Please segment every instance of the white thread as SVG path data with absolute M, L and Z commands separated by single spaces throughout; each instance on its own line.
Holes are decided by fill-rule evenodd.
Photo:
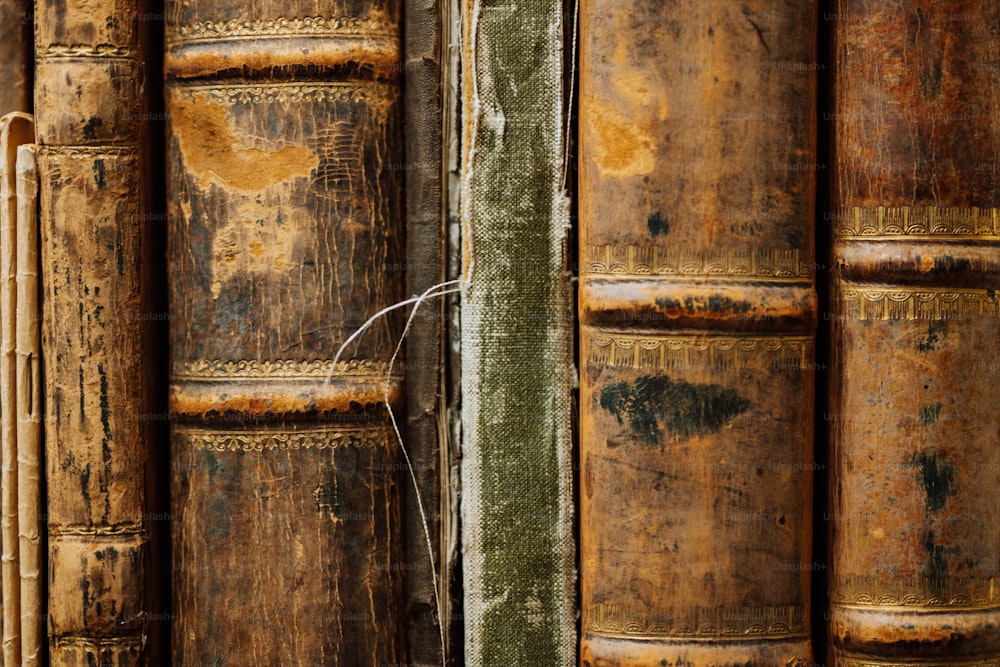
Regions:
M 573 26 L 571 34 L 572 41 L 570 62 L 571 68 L 569 93 L 566 104 L 568 108 L 572 108 L 575 90 L 575 77 L 577 69 L 577 52 L 579 33 L 579 1 L 573 0 Z M 565 133 L 563 161 L 563 171 L 561 181 L 565 192 L 568 188 L 569 159 L 572 130 L 571 114 L 567 114 Z
M 345 340 L 336 353 L 332 363 L 330 371 L 327 374 L 324 381 L 324 388 L 328 387 L 337 364 L 345 348 L 355 339 L 361 335 L 376 321 L 382 316 L 396 309 L 415 303 L 419 304 L 433 290 L 455 283 L 459 283 L 458 279 L 437 284 L 426 290 L 424 294 L 405 300 L 384 308 L 372 315 L 367 321 Z M 436 294 L 432 294 L 429 296 L 438 296 L 451 293 L 458 290 L 446 290 Z
M 384 308 L 373 315 L 339 347 L 333 361 L 333 365 L 324 382 L 324 386 L 328 386 L 337 362 L 346 347 L 382 316 L 394 310 L 407 305 L 414 304 L 394 351 L 390 359 L 386 375 L 383 399 L 414 487 L 418 510 L 420 515 L 431 569 L 435 603 L 437 611 L 440 644 L 442 659 L 442 667 L 446 664 L 447 650 L 444 632 L 444 623 L 443 610 L 439 594 L 438 576 L 428 522 L 419 485 L 389 399 L 390 381 L 393 367 L 418 309 L 425 299 L 461 292 L 461 287 L 444 288 L 450 285 L 458 285 L 461 280 L 451 280 L 428 287 L 422 294 Z

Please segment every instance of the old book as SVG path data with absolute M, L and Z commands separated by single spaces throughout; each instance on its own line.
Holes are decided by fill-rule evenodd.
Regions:
M 832 229 L 835 266 L 832 323 L 831 403 L 827 416 L 832 438 L 830 620 L 833 665 L 993 665 L 1000 661 L 1000 562 L 996 483 L 1000 460 L 996 444 L 1000 421 L 993 399 L 1000 380 L 1000 304 L 996 291 L 1000 286 L 1000 68 L 996 57 L 1000 43 L 1000 4 L 975 2 L 868 2 L 837 0 L 827 16 L 834 38 L 834 62 L 832 210 L 824 216 Z
M 445 298 L 445 333 L 444 362 L 446 370 L 444 387 L 445 399 L 443 417 L 441 486 L 443 494 L 441 524 L 443 570 L 440 574 L 439 586 L 447 594 L 443 598 L 441 621 L 450 654 L 445 666 L 461 665 L 464 660 L 464 624 L 461 555 L 461 436 L 462 420 L 461 397 L 461 295 L 458 289 Z M 442 51 L 441 56 L 441 83 L 443 170 L 442 183 L 446 238 L 445 249 L 446 277 L 449 281 L 459 281 L 462 269 L 461 217 L 462 169 L 462 137 L 461 42 L 462 26 L 461 3 L 465 0 L 439 0 Z
M 32 103 L 32 2 L 28 0 L 0 0 L 0 114 L 16 111 L 30 112 Z
M 567 666 L 575 663 L 576 625 L 571 452 L 572 310 L 566 243 L 569 218 L 564 188 L 565 96 L 562 0 L 502 1 L 483 6 L 476 0 L 462 1 L 462 162 L 462 227 L 463 259 L 461 329 L 463 575 L 466 666 Z
M 405 621 L 409 662 L 413 665 L 441 665 L 448 652 L 449 583 L 452 569 L 448 545 L 452 504 L 447 484 L 450 461 L 445 428 L 444 339 L 444 300 L 436 298 L 421 305 L 411 322 L 406 345 L 407 443 L 411 474 L 399 475 L 404 495 L 405 553 L 404 563 L 405 587 Z M 445 242 L 442 78 L 445 73 L 441 51 L 447 40 L 448 0 L 406 0 L 404 7 L 404 68 L 407 84 L 404 91 L 405 125 L 406 257 L 405 269 L 407 294 L 420 294 L 445 280 Z
M 241 0 L 168 1 L 165 68 L 168 123 L 168 186 L 172 445 L 173 661 L 182 664 L 378 665 L 403 662 L 401 596 L 400 456 L 385 400 L 402 416 L 401 372 L 388 368 L 403 322 L 396 311 L 380 319 L 336 360 L 339 346 L 373 314 L 402 300 L 404 292 L 401 171 L 401 3 L 396 0 L 245 2 Z
M 43 505 L 41 501 L 42 453 L 41 413 L 42 409 L 41 357 L 39 293 L 39 237 L 37 223 L 37 199 L 38 187 L 36 149 L 31 144 L 18 146 L 16 162 L 17 226 L 16 275 L 16 389 L 17 491 L 19 594 L 21 649 L 20 664 L 25 667 L 44 664 L 45 656 L 43 581 L 44 566 L 41 535 Z
M 153 644 L 148 626 L 151 581 L 145 469 L 148 452 L 147 388 L 143 365 L 152 352 L 142 347 L 147 282 L 144 278 L 147 210 L 143 189 L 148 172 L 143 146 L 146 82 L 142 39 L 150 21 L 143 19 L 144 4 L 120 0 L 63 0 L 35 5 L 36 71 L 35 98 L 42 272 L 45 449 L 48 527 L 48 603 L 49 665 L 136 665 L 165 650 Z
M 810 603 L 815 325 L 813 202 L 815 186 L 815 2 L 701 0 L 649 1 L 625 7 L 609 0 L 584 0 L 581 4 L 580 122 L 580 472 L 581 664 L 590 667 L 669 665 L 794 665 L 811 663 Z
M 18 209 L 16 160 L 19 146 L 33 141 L 34 135 L 31 116 L 22 112 L 11 112 L 0 118 L 0 444 L 2 448 L 0 459 L 0 525 L 2 545 L 3 634 L 2 651 L 4 665 L 19 665 L 21 661 L 19 544 L 18 531 L 18 441 L 17 437 L 18 405 L 17 362 L 16 357 L 17 283 Z

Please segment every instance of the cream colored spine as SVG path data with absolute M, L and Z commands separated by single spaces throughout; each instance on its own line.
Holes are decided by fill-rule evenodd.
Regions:
M 42 662 L 44 635 L 42 596 L 42 578 L 43 564 L 40 534 L 41 501 L 41 402 L 39 304 L 39 279 L 37 207 L 38 184 L 35 145 L 18 146 L 16 161 L 16 204 L 17 222 L 15 359 L 16 363 L 17 514 L 20 598 L 21 666 L 32 667 Z
M 20 600 L 17 506 L 16 376 L 15 365 L 16 261 L 17 215 L 15 174 L 15 159 L 18 145 L 32 141 L 33 137 L 32 116 L 21 112 L 12 112 L 0 118 L 0 229 L 0 539 L 2 543 L 2 566 L 3 622 L 2 645 L 3 664 L 8 667 L 21 665 L 20 642 Z

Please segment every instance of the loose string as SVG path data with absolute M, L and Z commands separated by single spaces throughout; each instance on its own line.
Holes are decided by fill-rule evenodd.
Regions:
M 443 666 L 446 662 L 447 653 L 444 629 L 443 609 L 438 591 L 438 577 L 428 519 L 424 507 L 422 495 L 412 464 L 389 399 L 390 387 L 390 380 L 394 366 L 418 309 L 427 299 L 460 292 L 460 280 L 452 280 L 432 285 L 419 295 L 379 310 L 343 342 L 334 357 L 333 364 L 324 381 L 324 386 L 328 386 L 340 357 L 348 345 L 363 334 L 377 320 L 393 310 L 413 304 L 411 311 L 389 362 L 384 385 L 383 399 L 395 434 L 415 491 L 415 496 L 423 530 L 431 569 L 435 604 L 438 616 L 439 639 Z
M 572 107 L 575 93 L 577 53 L 579 34 L 579 0 L 574 0 L 572 4 L 573 22 L 571 37 L 570 80 L 570 85 L 566 107 L 568 111 L 566 115 L 562 175 L 561 179 L 565 193 L 569 188 L 568 178 L 569 170 L 570 145 L 572 136 Z

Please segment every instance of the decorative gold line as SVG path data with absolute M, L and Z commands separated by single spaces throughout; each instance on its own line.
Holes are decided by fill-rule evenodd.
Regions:
M 838 653 L 836 664 L 845 667 L 1000 667 L 1000 661 L 988 659 L 984 660 L 954 660 L 947 658 L 928 659 L 926 660 L 918 658 L 913 660 L 901 661 L 881 661 L 869 659 L 858 659 L 845 657 Z
M 710 279 L 715 283 L 721 282 L 736 283 L 754 283 L 792 285 L 800 285 L 811 289 L 813 285 L 813 276 L 797 277 L 750 276 L 732 274 L 728 275 L 718 274 L 660 274 L 661 276 L 666 275 L 671 281 L 686 281 L 695 282 Z M 638 279 L 649 278 L 651 274 L 598 274 L 585 272 L 581 275 L 586 279 L 598 280 L 606 282 L 621 281 L 634 281 Z
M 651 620 L 649 613 L 626 608 L 622 605 L 595 604 L 591 606 L 587 625 L 587 632 L 610 636 L 636 638 L 682 638 L 686 640 L 753 640 L 767 638 L 807 637 L 803 607 L 794 605 L 779 607 L 750 607 L 734 610 L 715 608 L 692 607 L 681 610 L 667 618 Z M 682 620 L 677 616 L 688 617 Z
M 387 102 L 393 99 L 391 87 L 373 82 L 366 83 L 350 82 L 303 83 L 299 82 L 274 83 L 178 84 L 173 88 L 178 94 L 193 99 L 205 97 L 208 101 L 220 104 L 275 102 L 283 104 L 302 102 L 328 101 L 333 102 Z
M 85 537 L 90 538 L 132 536 L 144 536 L 146 531 L 142 523 L 134 523 L 96 526 L 83 524 L 72 524 L 64 525 L 50 524 L 49 529 L 50 538 L 69 537 Z
M 399 38 L 398 23 L 376 18 L 322 17 L 313 17 L 248 20 L 235 19 L 224 23 L 202 22 L 174 27 L 168 34 L 167 45 L 172 46 L 181 44 L 242 38 L 307 37 L 311 36 L 368 39 L 375 37 Z
M 138 158 L 137 152 L 134 146 L 123 146 L 103 145 L 95 146 L 73 145 L 39 145 L 37 150 L 43 157 L 64 157 L 89 160 L 98 159 L 105 159 Z
M 332 360 L 301 361 L 297 360 L 200 360 L 196 361 L 176 364 L 173 372 L 174 380 L 183 379 L 201 380 L 212 379 L 228 380 L 237 379 L 319 379 L 344 377 L 372 377 L 384 380 L 389 369 L 389 363 L 369 360 L 355 360 L 339 361 L 335 369 Z M 395 371 L 390 379 L 396 379 L 402 375 L 399 371 Z
M 87 649 L 95 651 L 106 648 L 130 649 L 141 650 L 147 641 L 146 633 L 136 633 L 130 635 L 98 638 L 73 636 L 56 636 L 51 638 L 57 648 L 66 648 Z M 140 615 L 136 615 L 136 620 L 140 620 Z
M 810 634 L 804 631 L 790 632 L 777 632 L 773 633 L 765 632 L 750 634 L 741 634 L 737 633 L 729 634 L 693 635 L 678 633 L 647 634 L 637 633 L 623 633 L 599 630 L 592 627 L 587 630 L 587 634 L 616 638 L 625 638 L 633 640 L 660 640 L 664 638 L 679 639 L 689 642 L 717 642 L 722 640 L 729 641 L 756 641 L 764 639 L 784 639 L 809 638 Z
M 201 450 L 238 452 L 258 452 L 279 450 L 284 451 L 306 449 L 332 449 L 342 447 L 368 447 L 383 446 L 390 441 L 391 430 L 387 426 L 362 428 L 338 427 L 307 428 L 300 431 L 259 429 L 253 430 L 211 430 L 180 427 L 175 428 L 174 439 L 179 445 Z
M 871 609 L 904 609 L 911 611 L 966 610 L 1000 608 L 1000 581 L 996 577 L 976 578 L 957 578 L 949 577 L 932 580 L 917 577 L 906 579 L 887 579 L 871 576 L 846 577 L 831 591 L 831 604 L 843 607 Z
M 648 276 L 702 277 L 709 276 L 717 277 L 748 278 L 765 281 L 796 282 L 811 280 L 816 265 L 804 263 L 798 249 L 773 249 L 732 252 L 717 255 L 689 253 L 665 249 L 657 245 L 644 245 L 587 245 L 581 274 L 623 277 Z
M 132 46 L 114 45 L 109 44 L 91 45 L 84 44 L 78 45 L 68 45 L 52 44 L 45 48 L 38 57 L 42 59 L 73 58 L 85 57 L 90 58 L 125 59 L 133 59 L 138 57 L 139 53 L 138 49 Z
M 863 286 L 840 289 L 840 300 L 844 307 L 844 315 L 862 320 L 923 320 L 1000 318 L 1000 303 L 994 290 L 970 288 L 966 289 L 921 287 L 917 288 Z
M 777 367 L 783 370 L 808 370 L 814 367 L 814 338 L 806 336 L 679 336 L 675 335 L 663 336 L 593 333 L 589 337 L 590 349 L 589 362 L 605 366 L 676 370 L 701 365 L 719 368 L 737 368 L 760 365 L 762 353 L 767 354 L 769 367 Z
M 844 609 L 875 611 L 904 611 L 908 613 L 924 613 L 968 611 L 979 611 L 1000 610 L 1000 603 L 988 604 L 930 604 L 926 605 L 912 604 L 895 604 L 883 603 L 873 604 L 838 602 L 831 602 L 832 606 Z
M 844 209 L 835 215 L 837 238 L 845 240 L 889 240 L 904 237 L 925 237 L 943 240 L 958 239 L 1000 240 L 1000 208 L 911 206 L 891 207 L 879 206 L 874 208 L 856 207 Z

